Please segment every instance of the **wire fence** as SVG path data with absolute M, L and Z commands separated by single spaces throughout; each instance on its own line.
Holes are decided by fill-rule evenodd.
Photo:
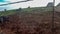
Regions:
M 27 0 L 25 1 L 20 1 L 9 3 L 5 4 L 1 4 L 0 6 L 3 6 L 13 4 L 25 2 L 31 1 L 32 0 Z
M 54 32 L 54 10 L 55 0 L 53 0 L 53 5 L 52 9 L 53 7 L 52 18 L 52 34 L 56 34 Z M 29 1 L 31 0 L 26 0 L 28 1 L 21 1 L 10 3 L 5 4 L 1 4 L 0 6 L 3 6 L 13 4 L 25 2 Z M 18 11 L 17 15 L 19 13 Z M 6 9 L 5 10 L 6 12 Z M 2 19 L 2 21 L 3 21 L 3 20 Z

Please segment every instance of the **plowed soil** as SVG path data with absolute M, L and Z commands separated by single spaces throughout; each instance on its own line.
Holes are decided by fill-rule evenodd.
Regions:
M 2 32 L 6 34 L 52 34 L 52 33 L 56 34 L 60 34 L 60 13 L 58 12 L 53 13 L 55 14 L 54 17 L 54 28 L 53 26 L 54 30 L 54 33 L 52 30 L 52 12 L 44 12 L 42 13 L 20 13 L 19 15 L 13 14 L 15 15 L 9 15 L 9 22 L 6 22 L 2 24 L 0 24 Z

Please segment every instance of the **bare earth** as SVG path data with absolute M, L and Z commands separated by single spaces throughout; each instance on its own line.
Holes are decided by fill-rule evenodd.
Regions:
M 9 20 L 11 21 L 7 22 L 6 22 L 2 24 L 0 24 L 0 25 L 2 29 L 1 29 L 3 33 L 8 34 L 52 34 L 53 33 L 52 30 L 52 13 L 51 12 L 47 13 L 49 12 L 45 13 L 21 13 L 18 17 L 16 14 L 12 15 L 9 15 Z M 60 34 L 60 13 L 56 12 L 55 11 L 54 20 L 54 34 Z

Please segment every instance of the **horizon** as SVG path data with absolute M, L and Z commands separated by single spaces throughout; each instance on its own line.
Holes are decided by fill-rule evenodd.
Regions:
M 36 1 L 38 0 L 35 0 L 31 1 L 25 2 L 13 4 L 4 6 L 0 6 L 1 8 L 4 7 L 3 9 L 6 9 L 4 8 L 9 9 L 14 9 L 23 8 L 27 8 L 28 6 L 33 7 L 41 7 L 48 6 L 46 5 L 50 2 L 53 2 L 53 0 L 41 0 L 43 1 L 40 0 Z M 21 1 L 23 0 L 0 0 L 0 4 L 5 4 L 13 2 Z M 55 6 L 59 3 L 60 3 L 60 2 L 58 2 L 60 0 L 55 0 L 56 2 L 55 1 Z

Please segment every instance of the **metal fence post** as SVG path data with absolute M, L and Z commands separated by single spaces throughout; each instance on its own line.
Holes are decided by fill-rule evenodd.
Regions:
M 54 18 L 55 6 L 55 0 L 53 0 L 53 5 L 52 9 L 53 7 L 52 16 L 52 34 L 55 34 L 54 25 L 55 27 L 54 22 Z

